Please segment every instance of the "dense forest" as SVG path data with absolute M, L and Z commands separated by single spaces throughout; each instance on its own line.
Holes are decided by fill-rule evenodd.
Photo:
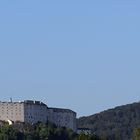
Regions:
M 12 125 L 10 125 L 4 122 L 5 123 L 1 123 L 0 128 L 0 140 L 109 140 L 108 137 L 100 137 L 100 139 L 97 135 L 91 134 L 89 134 L 87 135 L 83 133 L 79 134 L 73 132 L 72 130 L 64 128 L 57 127 L 53 124 L 48 124 L 38 123 L 33 125 L 29 124 L 21 123 L 16 123 Z M 131 140 L 140 140 L 140 128 L 136 128 L 138 129 L 134 129 L 133 136 Z M 118 137 L 113 140 L 126 140 Z
M 77 134 L 72 131 L 72 130 L 64 128 L 57 127 L 53 124 L 47 123 L 48 124 L 38 123 L 33 125 L 21 123 L 16 123 L 12 125 L 8 125 L 7 123 L 2 123 L 0 129 L 0 140 L 102 140 L 97 137 L 98 136 L 93 135 Z
M 135 139 L 140 140 L 139 134 L 140 130 L 140 102 L 139 102 L 137 103 L 136 103 L 125 105 L 104 111 L 100 113 L 86 117 L 82 117 L 78 119 L 78 127 L 83 128 L 88 128 L 92 130 L 92 133 L 110 140 L 131 140 L 132 138 Z

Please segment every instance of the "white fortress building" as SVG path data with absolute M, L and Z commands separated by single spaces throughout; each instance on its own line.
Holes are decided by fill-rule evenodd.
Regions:
M 61 127 L 66 127 L 71 129 L 74 131 L 76 131 L 77 127 L 76 126 L 76 113 L 73 111 L 68 109 L 54 108 L 50 108 L 45 104 L 39 101 L 25 100 L 27 101 L 19 102 L 12 102 L 12 100 L 9 102 L 0 102 L 0 120 L 3 121 L 7 121 L 9 120 L 15 122 L 22 122 L 34 124 L 34 123 L 41 122 L 45 123 L 49 121 L 50 122 L 54 123 L 56 126 Z

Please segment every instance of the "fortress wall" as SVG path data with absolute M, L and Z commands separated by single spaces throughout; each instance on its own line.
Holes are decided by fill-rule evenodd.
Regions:
M 75 131 L 76 131 L 76 113 L 68 109 L 53 108 L 49 108 L 48 111 L 48 119 L 49 121 L 54 123 L 55 124 L 59 127 L 66 127 L 71 129 Z
M 45 123 L 47 122 L 47 106 L 45 104 L 37 102 L 31 101 L 25 101 L 24 106 L 24 114 L 25 122 L 32 123 L 42 122 Z
M 5 121 L 10 120 L 14 122 L 18 121 L 21 122 L 25 122 L 33 124 L 38 122 L 42 122 L 45 123 L 48 121 L 52 122 L 53 123 L 57 126 L 60 127 L 64 127 L 72 129 L 74 131 L 76 131 L 76 113 L 71 110 L 67 109 L 55 108 L 48 108 L 47 105 L 39 101 L 26 100 L 28 101 L 20 102 L 0 102 L 0 120 Z
M 24 103 L 18 102 L 0 102 L 0 120 L 4 121 L 11 120 L 15 122 L 18 121 L 24 122 Z

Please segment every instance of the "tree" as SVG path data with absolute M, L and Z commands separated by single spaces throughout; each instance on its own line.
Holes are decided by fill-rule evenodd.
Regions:
M 131 140 L 140 140 L 140 128 L 135 128 L 137 129 L 134 129 L 133 135 L 133 139 Z

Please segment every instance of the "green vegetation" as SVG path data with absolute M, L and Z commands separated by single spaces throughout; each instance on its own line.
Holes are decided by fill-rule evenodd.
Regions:
M 73 132 L 72 130 L 64 128 L 59 128 L 52 124 L 47 124 L 39 123 L 34 125 L 19 123 L 13 124 L 15 125 L 9 126 L 8 124 L 4 123 L 0 128 L 0 140 L 100 140 L 97 136 L 93 135 L 87 135 L 81 134 L 79 135 Z
M 133 136 L 133 139 L 136 140 L 140 140 L 140 103 L 132 103 L 134 104 L 130 104 L 114 108 L 115 109 L 111 109 L 88 117 L 83 117 L 79 119 L 78 120 L 78 127 L 83 128 L 88 128 L 92 130 L 92 133 L 104 138 L 108 138 L 110 140 L 131 140 Z M 134 133 L 133 135 L 133 131 L 134 129 Z M 136 128 L 138 129 L 135 129 Z
M 137 129 L 134 129 L 133 135 L 133 139 L 131 140 L 140 140 L 140 128 L 135 128 Z
M 92 130 L 92 135 L 86 135 L 83 133 L 79 135 L 75 133 L 71 130 L 63 127 L 64 128 L 57 127 L 53 124 L 49 123 L 45 124 L 41 123 L 34 124 L 34 125 L 22 123 L 18 122 L 10 126 L 6 123 L 0 122 L 0 140 L 140 140 L 140 103 L 133 103 L 135 104 L 131 104 L 114 108 L 88 117 L 83 117 L 79 119 L 78 120 L 78 127 L 83 128 L 88 128 Z

